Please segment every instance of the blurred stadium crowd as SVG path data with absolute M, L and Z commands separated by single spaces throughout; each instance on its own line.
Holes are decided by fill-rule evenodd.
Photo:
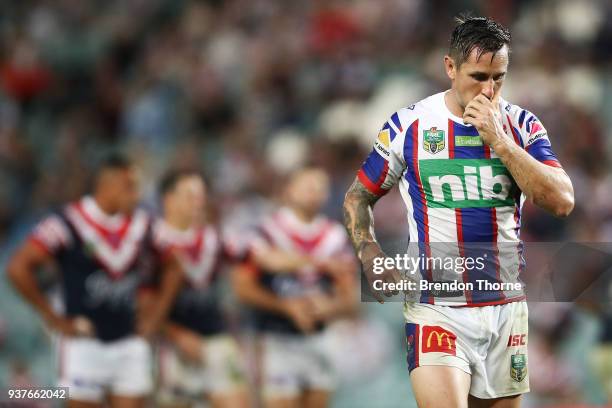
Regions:
M 326 208 L 327 215 L 340 219 L 343 196 L 380 126 L 391 112 L 449 86 L 441 65 L 454 14 L 467 9 L 492 17 L 509 26 L 513 34 L 513 52 L 503 97 L 536 113 L 547 128 L 555 151 L 574 183 L 577 204 L 573 216 L 559 221 L 527 204 L 522 237 L 530 242 L 567 240 L 608 242 L 612 241 L 612 176 L 610 158 L 612 145 L 612 3 L 598 0 L 538 1 L 349 0 L 288 2 L 268 0 L 118 0 L 114 1 L 24 0 L 0 2 L 0 265 L 33 223 L 49 209 L 85 193 L 93 163 L 108 151 L 120 149 L 131 153 L 142 170 L 144 206 L 154 207 L 157 178 L 168 168 L 196 166 L 208 174 L 216 216 L 230 233 L 245 229 L 273 207 L 281 182 L 289 171 L 309 162 L 324 167 L 332 178 L 332 197 Z M 612 347 L 612 320 L 604 310 L 586 310 L 567 304 L 544 304 L 531 307 L 530 363 L 532 387 L 527 403 L 533 406 L 557 406 L 581 403 L 600 404 L 612 397 L 612 368 L 592 363 L 591 356 Z M 337 329 L 351 331 L 354 344 L 343 349 L 362 354 L 355 367 L 344 367 L 345 376 L 334 406 L 398 406 L 409 399 L 399 305 L 365 305 L 361 324 Z M 0 384 L 28 381 L 44 384 L 52 381 L 50 347 L 41 329 L 2 279 L 0 294 Z M 406 241 L 405 212 L 396 191 L 377 206 L 377 229 L 381 242 Z

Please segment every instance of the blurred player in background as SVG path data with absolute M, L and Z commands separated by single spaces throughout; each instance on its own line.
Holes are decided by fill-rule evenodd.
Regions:
M 460 276 L 464 282 L 473 282 L 476 277 L 491 282 L 515 282 L 521 269 L 520 213 L 525 197 L 556 216 L 566 216 L 573 210 L 574 200 L 572 184 L 553 152 L 545 128 L 535 115 L 502 99 L 500 93 L 508 69 L 510 34 L 507 29 L 487 18 L 467 18 L 460 20 L 452 34 L 449 53 L 444 59 L 445 70 L 452 84 L 450 90 L 436 94 L 393 114 L 381 130 L 373 150 L 363 165 L 345 198 L 345 222 L 369 282 L 379 279 L 392 283 L 401 280 L 398 270 L 390 269 L 381 275 L 373 275 L 373 260 L 385 256 L 374 235 L 372 208 L 378 199 L 398 183 L 407 208 L 410 240 L 418 243 L 419 253 L 431 257 L 431 243 L 451 243 L 456 257 L 463 257 L 466 243 L 489 243 L 494 255 L 504 242 L 514 251 L 508 259 L 516 260 L 507 265 L 494 257 L 485 270 L 469 271 Z M 529 391 L 527 363 L 527 306 L 522 290 L 459 291 L 455 293 L 423 291 L 418 302 L 405 304 L 406 331 L 410 377 L 419 407 L 515 407 L 520 405 L 520 395 Z M 441 281 L 440 271 L 420 270 L 423 281 Z M 380 302 L 382 293 L 375 293 Z
M 176 263 L 169 261 L 165 267 L 161 290 L 153 308 L 145 315 L 137 315 L 136 295 L 143 279 L 150 271 L 152 251 L 149 214 L 135 207 L 140 199 L 136 169 L 127 159 L 114 154 L 103 162 L 96 173 L 93 193 L 67 205 L 38 224 L 29 238 L 15 253 L 8 265 L 8 275 L 19 292 L 40 314 L 47 325 L 61 335 L 59 354 L 60 385 L 69 387 L 70 407 L 101 407 L 106 397 L 113 408 L 143 407 L 152 388 L 151 355 L 147 337 L 154 333 L 165 317 L 180 282 Z M 59 267 L 65 312 L 61 314 L 54 310 L 38 286 L 36 279 L 36 269 L 54 262 Z
M 287 407 L 326 407 L 335 382 L 332 368 L 322 331 L 328 323 L 355 310 L 356 302 L 354 274 L 356 266 L 345 231 L 341 225 L 319 214 L 329 195 L 329 179 L 321 169 L 307 168 L 296 172 L 290 179 L 286 188 L 286 205 L 262 222 L 252 247 L 251 264 L 238 269 L 234 275 L 234 285 L 239 298 L 256 309 L 256 325 L 261 334 L 261 387 L 266 407 L 272 408 Z
M 184 280 L 164 328 L 165 338 L 169 344 L 161 344 L 159 353 L 160 402 L 165 406 L 183 406 L 202 401 L 206 395 L 212 407 L 248 407 L 247 386 L 242 357 L 237 342 L 229 333 L 221 306 L 219 281 L 224 253 L 224 245 L 218 230 L 212 225 L 206 223 L 206 188 L 202 175 L 195 171 L 187 170 L 170 171 L 161 181 L 160 190 L 162 197 L 163 217 L 155 221 L 153 231 L 155 244 L 162 255 L 174 252 L 181 264 Z

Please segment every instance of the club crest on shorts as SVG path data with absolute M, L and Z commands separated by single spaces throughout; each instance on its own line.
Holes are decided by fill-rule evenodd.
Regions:
M 438 130 L 437 127 L 433 127 L 428 130 L 423 130 L 423 144 L 424 150 L 428 152 L 433 154 L 437 153 L 445 148 L 445 134 L 444 130 Z
M 511 360 L 510 375 L 513 380 L 520 382 L 526 377 L 527 371 L 527 366 L 526 355 L 517 353 L 518 354 L 511 355 Z

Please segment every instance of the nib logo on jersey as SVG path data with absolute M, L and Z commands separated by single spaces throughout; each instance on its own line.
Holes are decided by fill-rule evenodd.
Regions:
M 442 160 L 429 159 L 420 161 L 419 165 L 421 178 L 428 206 L 432 208 L 461 208 L 513 206 L 515 203 L 514 198 L 519 189 L 507 169 L 499 159 L 464 159 Z

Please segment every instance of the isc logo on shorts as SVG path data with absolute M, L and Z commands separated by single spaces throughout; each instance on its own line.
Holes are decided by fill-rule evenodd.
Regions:
M 507 346 L 508 347 L 521 346 L 526 345 L 526 334 L 519 334 L 515 335 L 510 335 L 508 339 Z
M 450 331 L 446 330 L 439 326 L 422 326 L 421 347 L 421 353 L 434 352 L 439 352 L 454 355 L 456 355 L 456 335 Z

